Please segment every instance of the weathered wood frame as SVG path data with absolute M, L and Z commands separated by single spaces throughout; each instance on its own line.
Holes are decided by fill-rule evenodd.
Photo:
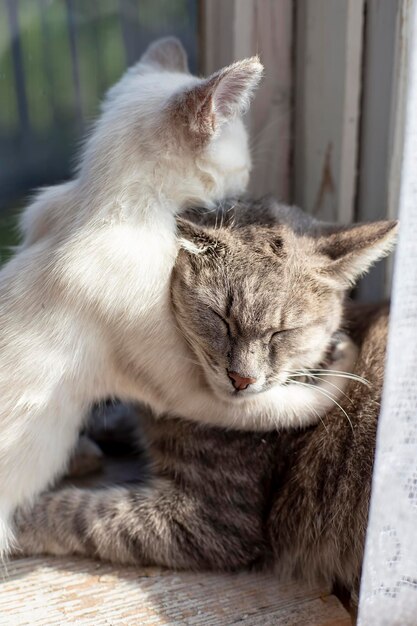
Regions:
M 272 193 L 281 200 L 287 202 L 291 200 L 291 177 L 290 173 L 291 155 L 293 75 L 292 68 L 293 0 L 202 0 L 201 5 L 202 49 L 202 72 L 209 73 L 235 60 L 259 53 L 265 66 L 265 77 L 248 116 L 248 123 L 251 131 L 254 166 L 251 193 L 256 194 Z
M 315 216 L 328 220 L 348 222 L 353 221 L 356 183 L 356 170 L 359 134 L 361 70 L 364 14 L 364 0 L 314 0 L 297 0 L 296 5 L 295 125 L 294 148 L 294 202 Z
M 404 93 L 407 80 L 407 41 L 405 31 L 411 0 L 260 0 L 201 0 L 202 50 L 202 71 L 210 72 L 239 58 L 259 53 L 265 65 L 266 76 L 247 119 L 253 139 L 254 167 L 251 192 L 256 194 L 272 193 L 282 200 L 293 203 L 322 219 L 347 223 L 357 220 L 367 220 L 396 216 L 397 212 L 402 153 Z M 377 299 L 389 293 L 390 264 L 381 264 L 359 288 L 359 296 L 365 299 Z

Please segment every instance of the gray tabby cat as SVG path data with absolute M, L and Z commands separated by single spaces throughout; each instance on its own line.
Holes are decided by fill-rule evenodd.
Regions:
M 392 248 L 396 229 L 395 222 L 380 222 L 343 228 L 318 224 L 294 209 L 266 202 L 261 206 L 243 205 L 228 210 L 222 225 L 212 229 L 213 215 L 197 216 L 200 224 L 179 220 L 183 244 L 172 275 L 172 309 L 185 342 L 192 348 L 202 379 L 217 393 L 240 395 L 259 383 L 296 381 L 302 390 L 332 369 L 309 369 L 339 330 L 347 331 L 359 348 L 359 355 L 343 400 L 316 425 L 304 429 L 278 432 L 241 432 L 212 427 L 177 418 L 154 419 L 150 414 L 141 417 L 152 472 L 144 484 L 96 489 L 65 488 L 43 494 L 32 509 L 20 510 L 16 516 L 17 537 L 22 554 L 80 554 L 123 563 L 157 564 L 174 568 L 232 570 L 254 566 L 274 566 L 279 573 L 339 583 L 350 589 L 358 587 L 367 519 L 377 420 L 383 376 L 388 314 L 387 306 L 346 305 L 346 290 L 360 274 Z M 223 382 L 225 368 L 230 375 L 228 388 Z

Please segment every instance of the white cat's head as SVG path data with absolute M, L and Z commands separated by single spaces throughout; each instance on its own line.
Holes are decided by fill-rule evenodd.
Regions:
M 129 69 L 118 83 L 110 89 L 102 108 L 102 114 L 86 146 L 79 174 L 87 182 L 105 176 L 116 184 L 136 183 L 181 207 L 195 203 L 210 204 L 228 195 L 240 194 L 246 189 L 251 165 L 247 133 L 241 119 L 242 113 L 247 109 L 251 96 L 261 77 L 263 68 L 256 57 L 237 62 L 204 79 L 193 76 L 188 71 L 186 54 L 179 41 L 174 38 L 166 38 L 152 44 L 137 64 Z

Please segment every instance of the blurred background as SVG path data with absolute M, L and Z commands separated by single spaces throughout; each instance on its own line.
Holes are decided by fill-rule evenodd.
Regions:
M 37 187 L 63 180 L 70 175 L 79 142 L 98 110 L 98 104 L 107 88 L 119 78 L 126 67 L 136 61 L 150 42 L 163 35 L 174 34 L 180 38 L 187 50 L 192 71 L 197 71 L 197 2 L 190 0 L 0 0 L 0 242 L 2 258 L 8 253 L 5 246 L 15 240 L 14 225 L 18 208 L 24 204 L 30 191 Z
M 68 179 L 79 143 L 97 112 L 99 102 L 106 89 L 119 78 L 125 68 L 136 61 L 148 44 L 159 36 L 178 35 L 188 52 L 191 72 L 207 74 L 239 58 L 259 53 L 267 72 L 247 119 L 251 134 L 254 168 L 250 192 L 256 196 L 272 192 L 279 200 L 295 204 L 322 219 L 345 222 L 397 216 L 404 124 L 404 96 L 408 70 L 409 20 L 411 1 L 403 0 L 0 0 L 0 259 L 8 258 L 8 246 L 16 242 L 15 219 L 34 188 Z M 358 295 L 371 301 L 390 292 L 390 266 L 380 264 L 359 288 Z

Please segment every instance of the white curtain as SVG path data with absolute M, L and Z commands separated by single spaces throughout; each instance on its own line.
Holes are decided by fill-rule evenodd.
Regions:
M 405 135 L 400 197 L 400 233 L 395 266 L 387 365 L 378 435 L 371 504 L 360 599 L 359 622 L 360 626 L 417 626 L 417 2 L 414 2 L 410 16 L 409 79 L 405 118 Z

